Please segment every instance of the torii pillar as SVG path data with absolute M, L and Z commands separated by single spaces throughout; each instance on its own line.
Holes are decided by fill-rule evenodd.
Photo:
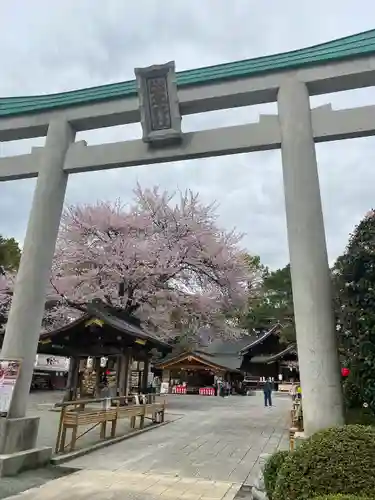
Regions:
M 20 468 L 35 467 L 49 460 L 51 453 L 51 448 L 36 448 L 39 421 L 39 417 L 26 417 L 26 412 L 45 303 L 45 299 L 60 221 L 63 208 L 68 176 L 64 169 L 65 156 L 70 144 L 74 142 L 75 134 L 67 122 L 60 120 L 50 122 L 43 152 L 21 259 L 1 353 L 2 358 L 22 360 L 20 375 L 14 390 L 11 404 L 6 418 L 0 418 L 0 476 L 16 474 Z
M 283 82 L 278 93 L 278 109 L 281 137 L 281 146 L 288 238 L 299 363 L 303 400 L 304 432 L 308 436 L 319 430 L 344 423 L 342 394 L 338 353 L 334 320 L 330 271 L 328 261 L 317 165 L 308 89 L 305 84 L 299 81 L 293 76 Z

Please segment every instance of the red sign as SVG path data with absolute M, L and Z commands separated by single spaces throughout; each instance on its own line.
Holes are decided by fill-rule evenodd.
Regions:
M 204 388 L 200 388 L 199 390 L 199 394 L 201 395 L 210 396 L 214 396 L 215 394 L 215 389 L 212 387 L 206 387 Z

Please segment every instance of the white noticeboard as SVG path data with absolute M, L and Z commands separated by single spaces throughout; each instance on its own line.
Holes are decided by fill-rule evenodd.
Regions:
M 168 394 L 169 392 L 169 383 L 167 382 L 163 382 L 161 383 L 160 392 L 162 394 Z
M 14 389 L 20 372 L 21 364 L 21 360 L 10 360 L 0 359 L 0 414 L 5 415 L 8 413 L 11 403 Z

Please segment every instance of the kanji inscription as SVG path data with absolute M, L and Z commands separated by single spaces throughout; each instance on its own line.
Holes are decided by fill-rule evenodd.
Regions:
M 171 120 L 170 107 L 168 93 L 167 78 L 162 76 L 160 77 L 152 77 L 147 79 L 148 103 L 150 112 L 151 128 L 153 131 L 171 129 Z

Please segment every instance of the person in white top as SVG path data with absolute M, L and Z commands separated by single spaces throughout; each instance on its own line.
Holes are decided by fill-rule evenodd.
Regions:
M 295 397 L 296 399 L 297 389 L 297 385 L 293 383 L 290 389 L 289 393 L 294 401 Z

